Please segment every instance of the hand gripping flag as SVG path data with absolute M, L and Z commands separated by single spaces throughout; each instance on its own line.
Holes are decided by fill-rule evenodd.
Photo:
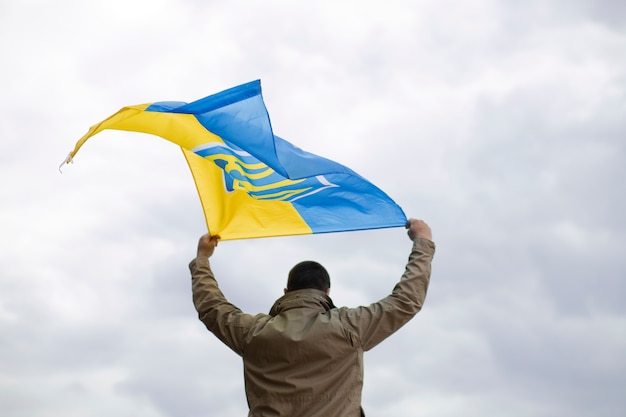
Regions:
M 195 182 L 210 233 L 224 240 L 291 235 L 311 234 L 405 226 L 407 219 L 401 208 L 381 190 L 350 169 L 340 164 L 304 151 L 273 134 L 269 117 L 262 98 L 260 84 L 257 80 L 190 103 L 178 102 L 158 102 L 125 107 L 107 119 L 93 126 L 76 144 L 64 163 L 70 163 L 83 144 L 91 137 L 105 129 L 111 129 L 142 132 L 159 136 L 181 146 Z

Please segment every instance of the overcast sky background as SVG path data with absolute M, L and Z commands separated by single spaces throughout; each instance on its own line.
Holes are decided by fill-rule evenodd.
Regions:
M 188 264 L 206 227 L 194 185 L 180 149 L 165 140 L 137 133 L 106 131 L 91 139 L 61 175 L 57 168 L 88 127 L 127 105 L 169 100 L 188 102 L 260 78 L 275 133 L 306 150 L 347 165 L 386 191 L 412 217 L 423 218 L 431 225 L 437 246 L 430 291 L 423 312 L 397 333 L 366 355 L 363 405 L 368 416 L 619 417 L 626 415 L 626 33 L 626 3 L 620 0 L 436 1 L 183 1 L 163 0 L 51 1 L 0 1 L 0 410 L 2 417 L 157 417 L 244 416 L 246 412 L 241 360 L 212 336 L 198 320 L 191 299 Z M 367 304 L 387 295 L 401 274 L 411 246 L 403 229 L 222 242 L 211 262 L 225 294 L 248 313 L 266 312 L 282 291 L 289 268 L 302 259 L 314 259 L 326 265 L 333 279 L 332 297 L 337 305 Z

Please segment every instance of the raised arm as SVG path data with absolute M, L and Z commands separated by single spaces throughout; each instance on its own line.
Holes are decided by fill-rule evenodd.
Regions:
M 198 243 L 197 256 L 189 265 L 192 277 L 192 285 L 193 301 L 200 319 L 211 332 L 234 351 L 241 356 L 245 331 L 254 320 L 253 316 L 244 313 L 237 307 L 227 300 L 218 285 L 210 266 L 209 258 L 214 252 L 219 240 L 219 236 L 211 236 L 207 234 L 201 237 Z
M 408 236 L 414 242 L 403 274 L 390 295 L 368 306 L 340 310 L 344 323 L 356 333 L 364 350 L 369 350 L 401 327 L 420 311 L 425 299 L 430 279 L 431 263 L 435 250 L 435 245 L 432 241 L 432 235 L 430 227 L 423 220 L 410 219 L 408 226 Z

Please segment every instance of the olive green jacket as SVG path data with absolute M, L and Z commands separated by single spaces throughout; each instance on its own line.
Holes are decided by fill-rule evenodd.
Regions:
M 228 302 L 220 290 L 211 270 L 208 258 L 200 256 L 191 262 L 193 300 L 201 321 L 224 343 L 243 358 L 246 393 L 250 410 L 249 416 L 330 417 L 361 416 L 361 395 L 363 383 L 363 352 L 371 349 L 405 324 L 421 309 L 426 295 L 435 247 L 434 243 L 425 239 L 416 239 L 404 273 L 390 295 L 370 305 L 353 308 L 336 308 L 327 294 L 314 288 L 289 292 L 276 301 L 269 314 L 250 315 Z

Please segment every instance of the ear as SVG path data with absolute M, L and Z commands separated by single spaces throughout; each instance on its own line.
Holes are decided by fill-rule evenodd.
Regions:
M 288 291 L 287 288 L 284 288 L 284 294 L 287 294 Z
M 327 288 L 326 292 L 325 290 L 327 296 L 328 294 L 329 296 L 330 290 L 330 288 Z

